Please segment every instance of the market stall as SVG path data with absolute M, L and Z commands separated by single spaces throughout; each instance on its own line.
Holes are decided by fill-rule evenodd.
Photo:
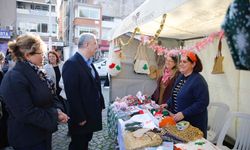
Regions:
M 198 54 L 204 64 L 202 74 L 205 78 L 208 84 L 209 88 L 210 101 L 217 102 L 221 102 L 229 105 L 231 111 L 234 111 L 250 113 L 250 111 L 247 106 L 249 106 L 249 92 L 250 88 L 248 86 L 250 83 L 250 72 L 243 71 L 235 69 L 234 63 L 228 46 L 221 30 L 221 27 L 231 0 L 221 0 L 223 1 L 213 0 L 209 1 L 197 0 L 169 1 L 161 0 L 146 0 L 145 2 L 126 18 L 123 21 L 119 26 L 114 28 L 110 40 L 114 41 L 118 40 L 120 44 L 121 53 L 124 57 L 120 58 L 120 70 L 118 74 L 111 77 L 110 95 L 110 102 L 114 101 L 116 97 L 123 97 L 130 94 L 135 95 L 138 90 L 151 95 L 156 86 L 155 81 L 151 79 L 149 75 L 145 74 L 138 74 L 134 72 L 134 60 L 139 44 L 143 43 L 144 35 L 150 36 L 149 45 L 160 39 L 163 43 L 160 45 L 156 45 L 156 47 L 148 46 L 146 51 L 149 58 L 149 66 L 158 65 L 158 59 L 163 49 L 164 50 L 181 50 L 186 49 L 191 50 Z M 218 45 L 222 44 L 221 54 L 222 52 L 221 69 L 219 74 L 212 74 L 215 64 L 215 60 L 218 53 Z M 234 127 L 230 131 L 229 135 L 233 138 L 237 133 Z M 238 126 L 236 122 L 233 126 Z M 244 6 L 250 5 L 249 3 Z

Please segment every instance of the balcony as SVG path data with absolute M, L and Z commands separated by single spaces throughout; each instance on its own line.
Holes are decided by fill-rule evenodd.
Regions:
M 37 10 L 27 9 L 23 9 L 17 8 L 17 13 L 22 14 L 31 15 L 44 16 L 48 16 L 49 18 L 49 12 L 47 11 Z M 56 13 L 55 12 L 51 12 L 51 16 L 53 17 L 57 17 Z

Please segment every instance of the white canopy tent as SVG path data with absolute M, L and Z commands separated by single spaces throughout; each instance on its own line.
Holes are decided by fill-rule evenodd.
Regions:
M 188 48 L 197 44 L 202 39 L 185 40 L 199 37 L 206 37 L 212 33 L 220 31 L 227 10 L 232 0 L 146 0 L 143 4 L 122 21 L 117 27 L 113 28 L 110 39 L 110 41 L 128 32 L 133 32 L 136 27 L 139 27 L 142 34 L 150 35 L 154 35 L 160 26 L 163 14 L 167 14 L 166 20 L 162 31 L 159 36 L 160 37 L 175 38 L 172 39 L 161 40 L 169 42 L 162 45 L 168 48 L 176 48 L 174 41 L 179 41 L 174 39 L 179 39 L 185 41 L 184 46 Z M 223 65 L 225 74 L 214 75 L 210 74 L 214 65 L 214 59 L 217 55 L 218 43 L 218 38 L 212 43 L 207 45 L 198 53 L 204 65 L 202 73 L 206 80 L 209 86 L 210 98 L 211 101 L 226 103 L 230 106 L 230 111 L 234 111 L 250 113 L 249 104 L 250 106 L 249 97 L 250 72 L 244 71 L 236 70 L 228 47 L 225 39 L 222 39 L 222 55 L 224 56 Z M 131 80 L 127 81 L 126 79 L 134 72 L 130 71 L 133 70 L 132 64 L 129 66 L 127 62 L 132 62 L 138 44 L 138 40 L 133 40 L 129 45 L 125 46 L 123 51 L 126 55 L 126 60 L 123 60 L 123 69 L 120 75 L 112 78 L 111 83 L 111 92 L 113 97 L 117 96 L 116 91 L 126 91 L 127 88 L 131 94 L 135 89 L 130 90 L 130 87 L 138 86 L 139 84 L 144 85 L 145 81 L 142 79 L 142 75 L 137 75 Z M 231 128 L 229 135 L 234 138 L 237 133 L 236 128 Z M 152 84 L 149 86 L 144 86 L 152 88 Z M 126 42 L 129 38 L 125 38 Z
M 139 7 L 127 17 L 116 27 L 112 31 L 110 39 L 112 40 L 121 35 L 128 32 L 133 32 L 134 28 L 139 27 L 142 34 L 150 35 L 154 35 L 159 28 L 162 17 L 166 12 L 167 16 L 164 27 L 159 37 L 165 37 L 179 39 L 186 39 L 206 36 L 215 31 L 219 31 L 224 18 L 226 12 L 231 0 L 147 0 Z

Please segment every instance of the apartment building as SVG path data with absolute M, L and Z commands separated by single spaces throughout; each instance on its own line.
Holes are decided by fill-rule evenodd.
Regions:
M 64 41 L 65 45 L 64 51 L 65 53 L 64 55 L 66 58 L 72 55 L 73 53 L 77 48 L 77 44 L 79 37 L 81 33 L 92 33 L 96 35 L 98 42 L 100 42 L 102 34 L 102 30 L 101 25 L 102 21 L 101 14 L 102 10 L 101 9 L 101 5 L 97 4 L 94 3 L 93 0 L 62 0 L 59 8 L 59 35 L 59 39 L 61 39 Z
M 14 38 L 15 38 L 16 34 L 15 30 L 16 22 L 16 0 L 0 0 L 0 51 L 6 54 L 8 46 L 7 43 Z
M 96 57 L 106 57 L 109 49 L 109 34 L 112 28 L 118 25 L 125 16 L 124 15 L 129 13 L 140 5 L 140 4 L 146 0 L 139 0 L 136 2 L 132 0 L 62 0 L 60 5 L 59 30 L 59 38 L 63 40 L 66 46 L 65 51 L 72 51 L 68 49 L 77 49 L 76 44 L 78 40 L 79 35 L 84 32 L 88 32 L 96 34 L 98 40 L 100 56 Z M 73 46 L 70 48 L 71 41 L 73 41 Z M 127 6 L 133 7 L 127 10 Z M 70 52 L 72 53 L 68 55 L 70 55 L 74 52 Z
M 49 47 L 49 43 L 50 36 L 52 41 L 51 43 L 54 49 L 56 49 L 63 46 L 63 43 L 58 41 L 57 39 L 58 31 L 57 19 L 56 8 L 56 0 L 16 0 L 16 14 L 17 12 L 16 25 L 17 35 L 19 35 L 25 33 L 35 33 L 41 36 L 41 37 Z

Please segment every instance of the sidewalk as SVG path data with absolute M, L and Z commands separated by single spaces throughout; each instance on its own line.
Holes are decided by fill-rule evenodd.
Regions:
M 116 148 L 116 141 L 109 137 L 107 127 L 107 110 L 105 109 L 103 112 L 103 130 L 98 132 L 95 132 L 93 136 L 93 138 L 90 142 L 89 146 L 89 150 L 115 150 Z M 70 137 L 67 136 L 68 129 L 67 125 L 63 124 L 65 125 L 59 125 L 58 130 L 58 131 L 53 134 L 52 141 L 52 149 L 55 150 L 68 150 L 68 146 L 70 141 Z M 107 88 L 103 88 L 103 95 L 105 99 L 106 108 L 108 108 L 107 107 L 109 100 L 109 89 Z

